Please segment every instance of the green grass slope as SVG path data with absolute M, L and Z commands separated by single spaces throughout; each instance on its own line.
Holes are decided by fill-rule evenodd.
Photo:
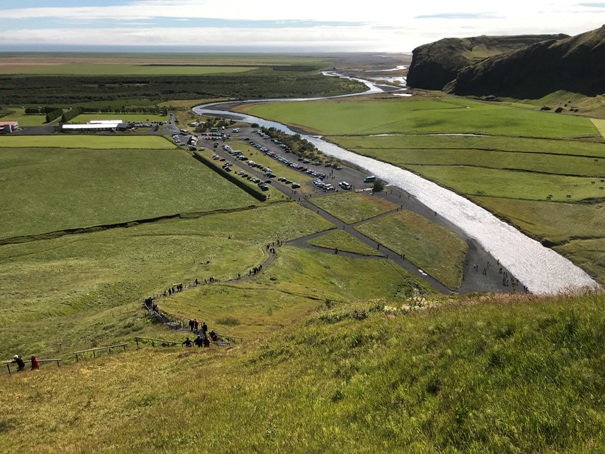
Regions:
M 228 350 L 171 348 L 138 350 L 64 366 L 0 376 L 0 446 L 9 451 L 31 446 L 32 433 L 36 435 L 36 448 L 48 452 L 96 452 L 102 446 L 106 452 L 337 452 L 341 453 L 406 452 L 491 453 L 514 452 L 600 452 L 604 450 L 605 384 L 602 371 L 605 365 L 605 313 L 602 295 L 551 298 L 474 296 L 446 301 L 411 299 L 401 303 L 344 303 L 320 310 L 277 332 Z
M 282 203 L 263 206 L 253 210 L 208 214 L 195 219 L 178 219 L 44 240 L 0 246 L 0 329 L 2 334 L 0 357 L 10 358 L 17 352 L 35 353 L 44 357 L 103 345 L 136 334 L 145 336 L 149 328 L 143 319 L 140 306 L 144 297 L 161 293 L 176 283 L 190 283 L 196 278 L 203 280 L 211 277 L 223 281 L 233 278 L 264 262 L 269 257 L 264 245 L 278 239 L 285 241 L 327 229 L 332 225 L 310 211 L 293 204 Z M 192 313 L 205 296 L 192 290 L 195 302 L 189 307 Z M 231 298 L 229 289 L 223 289 L 223 297 Z

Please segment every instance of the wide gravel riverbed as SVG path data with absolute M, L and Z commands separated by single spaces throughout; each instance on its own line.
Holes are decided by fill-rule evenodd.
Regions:
M 527 236 L 469 200 L 401 168 L 370 158 L 359 155 L 325 141 L 318 137 L 300 134 L 302 137 L 310 141 L 323 153 L 354 164 L 366 170 L 384 181 L 405 191 L 439 215 L 447 219 L 476 241 L 518 279 L 530 292 L 538 294 L 553 294 L 599 288 L 598 284 L 585 272 L 569 260 Z M 221 104 L 198 106 L 193 109 L 197 114 L 226 116 L 250 123 L 257 123 L 265 128 L 274 127 L 287 133 L 294 134 L 288 127 L 279 123 L 252 116 L 233 113 L 227 110 L 222 110 Z M 365 81 L 372 91 L 377 89 L 370 83 Z

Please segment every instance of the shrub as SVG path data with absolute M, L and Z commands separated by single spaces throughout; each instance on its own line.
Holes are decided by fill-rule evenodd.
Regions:
M 216 320 L 216 323 L 221 325 L 230 326 L 236 326 L 240 324 L 239 320 L 234 317 L 230 316 L 227 316 Z

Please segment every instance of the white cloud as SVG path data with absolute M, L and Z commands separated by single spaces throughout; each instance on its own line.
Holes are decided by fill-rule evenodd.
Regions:
M 26 19 L 34 25 L 28 30 L 0 32 L 0 43 L 31 43 L 50 42 L 60 44 L 124 44 L 139 45 L 157 43 L 184 45 L 190 43 L 192 36 L 202 36 L 204 45 L 276 45 L 281 42 L 299 47 L 305 46 L 322 47 L 326 50 L 411 51 L 415 46 L 447 37 L 540 33 L 565 33 L 573 35 L 599 27 L 605 22 L 605 14 L 602 8 L 582 6 L 578 3 L 560 0 L 533 0 L 483 1 L 461 0 L 457 1 L 429 0 L 405 4 L 399 0 L 385 0 L 378 4 L 359 7 L 347 0 L 306 0 L 302 2 L 279 2 L 264 0 L 230 0 L 226 2 L 211 0 L 137 0 L 121 6 L 81 7 L 47 7 L 0 10 L 0 19 Z M 220 19 L 248 21 L 247 28 L 208 28 L 184 27 L 162 28 L 157 21 L 163 18 L 182 20 Z M 82 29 L 50 29 L 45 19 L 67 20 Z M 252 21 L 266 21 L 285 22 L 282 26 L 254 28 Z M 319 22 L 313 27 L 293 27 L 287 22 L 298 21 Z M 155 21 L 155 26 L 148 28 L 141 21 Z M 103 29 L 95 28 L 95 20 L 103 21 Z M 107 28 L 107 21 L 115 21 L 116 28 Z M 330 26 L 329 22 L 349 23 L 349 25 Z M 46 5 L 52 5 L 53 0 L 47 0 Z
M 15 45 L 19 44 L 40 43 L 94 45 L 102 44 L 107 45 L 172 45 L 235 46 L 249 47 L 266 46 L 287 48 L 289 46 L 300 48 L 307 46 L 316 50 L 346 50 L 353 51 L 362 48 L 378 51 L 402 51 L 402 47 L 395 42 L 391 47 L 384 45 L 389 42 L 390 34 L 373 29 L 317 27 L 312 29 L 290 28 L 281 28 L 277 38 L 275 29 L 199 28 L 194 27 L 162 28 L 144 28 L 94 29 L 70 29 L 22 30 L 7 32 L 0 32 L 0 44 Z

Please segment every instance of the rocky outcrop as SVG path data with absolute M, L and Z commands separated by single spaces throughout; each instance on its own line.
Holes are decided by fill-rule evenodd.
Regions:
M 420 46 L 413 51 L 413 58 L 407 78 L 407 85 L 411 87 L 436 90 L 440 90 L 456 78 L 461 70 L 487 58 L 520 49 L 532 44 L 547 40 L 560 39 L 567 37 L 567 35 L 520 35 L 516 36 L 484 36 L 468 38 L 448 38 L 432 43 Z
M 494 56 L 460 70 L 455 81 L 450 87 L 450 91 L 456 94 L 481 96 L 490 95 L 510 97 L 521 99 L 537 99 L 556 91 L 561 90 L 592 96 L 605 93 L 605 25 L 599 29 L 572 37 L 537 43 L 512 52 Z

